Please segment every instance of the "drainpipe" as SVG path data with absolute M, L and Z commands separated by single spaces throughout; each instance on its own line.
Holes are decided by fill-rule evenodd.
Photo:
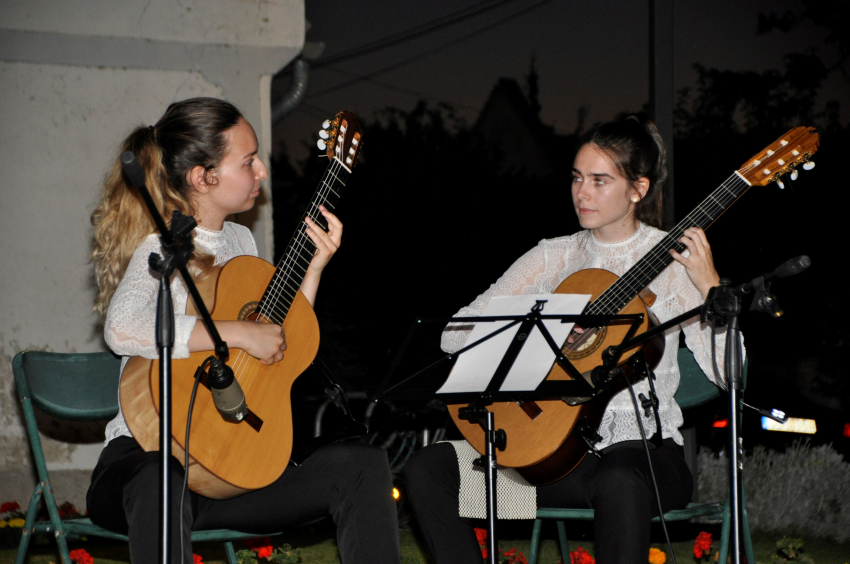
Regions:
M 309 65 L 303 57 L 299 57 L 293 64 L 293 74 L 291 87 L 287 93 L 277 102 L 272 106 L 271 121 L 273 126 L 294 109 L 302 101 L 306 94 L 309 82 Z

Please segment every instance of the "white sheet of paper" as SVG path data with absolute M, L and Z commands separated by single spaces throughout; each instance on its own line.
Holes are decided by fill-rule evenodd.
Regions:
M 436 393 L 483 392 L 487 387 L 502 359 L 507 348 L 519 329 L 518 325 L 460 355 L 448 379 Z M 547 376 L 555 361 L 555 355 L 540 332 L 536 328 L 527 340 L 501 387 L 502 391 L 534 390 Z M 534 294 L 517 296 L 501 296 L 492 298 L 481 316 L 525 315 L 538 300 L 547 300 L 542 315 L 557 315 L 580 314 L 590 299 L 590 295 L 566 294 Z M 509 323 L 509 321 L 476 323 L 467 340 L 467 345 L 475 342 Z M 557 344 L 564 344 L 574 323 L 562 323 L 558 320 L 545 320 L 544 324 Z

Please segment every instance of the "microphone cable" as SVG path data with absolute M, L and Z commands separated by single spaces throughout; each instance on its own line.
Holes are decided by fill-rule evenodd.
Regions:
M 644 447 L 659 513 L 659 517 L 668 547 L 669 553 L 673 564 L 677 563 L 663 513 L 659 490 L 652 463 L 650 454 L 650 450 L 637 399 L 632 384 L 624 372 L 620 370 L 620 375 L 626 383 L 629 390 L 635 411 Z M 662 431 L 659 427 L 656 432 L 661 436 Z M 653 403 L 653 409 L 658 409 Z M 649 374 L 647 377 L 652 378 Z
M 200 380 L 205 371 L 205 368 L 217 357 L 209 356 L 196 371 L 188 409 L 186 429 L 184 443 L 185 447 L 184 454 L 184 476 L 181 490 L 181 494 L 179 510 L 180 526 L 180 553 L 181 563 L 183 564 L 184 538 L 183 529 L 184 523 L 183 519 L 184 501 L 187 493 L 188 485 L 189 463 L 189 446 L 191 423 L 195 399 Z

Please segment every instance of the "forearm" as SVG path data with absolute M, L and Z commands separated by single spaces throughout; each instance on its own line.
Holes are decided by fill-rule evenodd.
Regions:
M 302 282 L 300 290 L 307 299 L 311 306 L 315 306 L 315 301 L 321 277 L 321 273 L 315 273 L 308 269 Z
M 240 321 L 215 321 L 216 328 L 222 340 L 226 342 L 228 347 L 246 349 L 243 337 L 244 332 L 240 330 L 240 324 L 245 323 Z M 212 337 L 203 321 L 199 318 L 193 329 L 188 342 L 189 352 L 210 351 L 214 351 L 214 343 Z

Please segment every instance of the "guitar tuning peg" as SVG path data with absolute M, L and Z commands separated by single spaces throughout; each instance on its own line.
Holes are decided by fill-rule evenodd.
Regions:
M 778 186 L 780 189 L 784 189 L 784 183 L 779 179 L 777 179 L 776 182 Z
M 795 169 L 796 170 L 792 170 L 790 174 L 790 178 L 792 181 L 796 181 L 799 175 L 799 172 Z
M 811 170 L 815 167 L 815 163 L 812 161 L 808 161 L 802 165 L 803 169 L 808 171 Z
M 325 151 L 327 147 L 327 146 L 324 140 L 323 139 L 319 139 L 317 142 L 317 146 L 320 150 Z
M 331 123 L 329 120 L 325 120 L 322 124 L 322 129 L 326 130 L 331 127 Z
M 324 139 L 328 139 L 329 137 L 329 135 L 327 131 L 323 129 L 324 130 L 320 130 L 318 134 L 320 138 Z

